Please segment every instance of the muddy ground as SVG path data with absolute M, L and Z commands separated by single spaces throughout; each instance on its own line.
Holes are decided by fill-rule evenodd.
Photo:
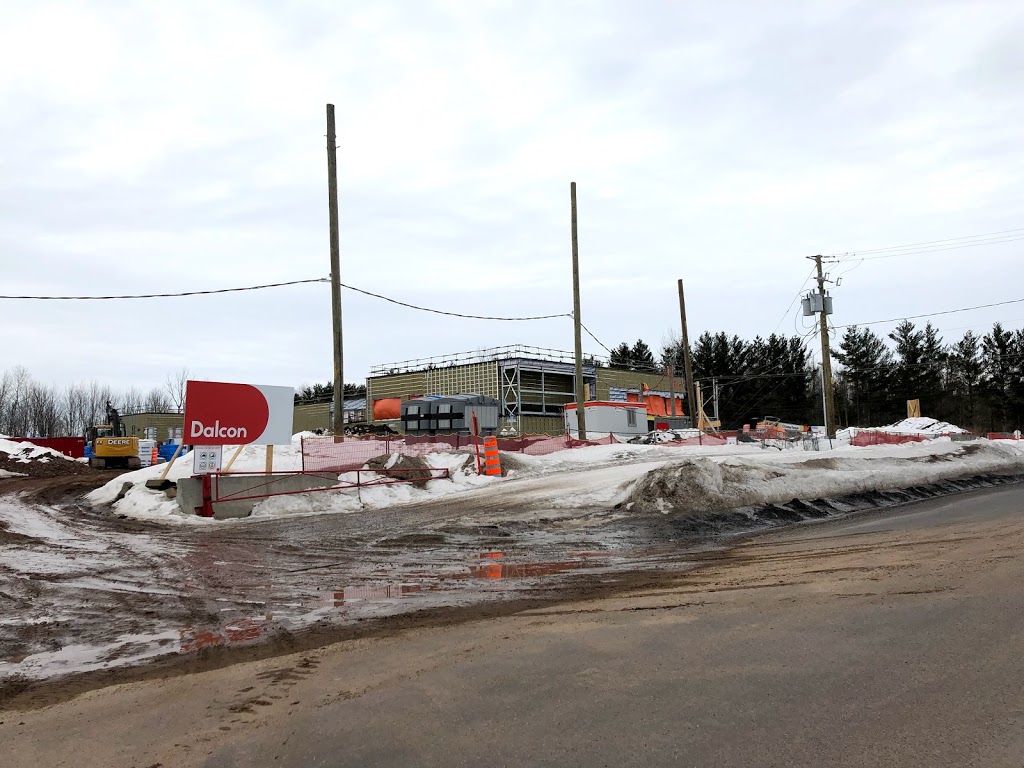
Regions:
M 66 477 L 0 480 L 0 596 L 0 706 L 36 706 L 92 688 L 132 679 L 195 671 L 317 647 L 345 639 L 388 635 L 411 628 L 450 624 L 511 613 L 573 599 L 594 598 L 650 587 L 671 580 L 752 532 L 1014 481 L 1006 477 L 980 477 L 914 489 L 687 516 L 637 515 L 624 519 L 600 513 L 587 525 L 542 519 L 475 526 L 459 522 L 463 500 L 356 515 L 328 515 L 215 525 L 165 525 L 125 519 L 80 504 L 80 495 L 110 478 L 111 472 Z
M 270 764 L 283 766 L 614 765 L 819 765 L 856 767 L 1019 766 L 1024 747 L 1024 666 L 1020 652 L 1024 534 L 1020 486 L 1005 486 L 853 515 L 746 539 L 728 550 L 704 553 L 698 568 L 646 578 L 600 597 L 519 606 L 514 615 L 404 630 L 210 671 L 106 688 L 43 709 L 22 698 L 17 711 L 0 712 L 0 732 L 11 766 L 204 766 L 214 768 Z
M 106 475 L 109 480 L 109 474 L 91 469 L 88 464 L 59 456 L 51 455 L 44 460 L 18 461 L 17 454 L 9 455 L 5 453 L 0 453 L 0 469 L 19 475 L 40 478 L 58 478 L 70 475 L 83 475 L 95 478 L 99 475 Z

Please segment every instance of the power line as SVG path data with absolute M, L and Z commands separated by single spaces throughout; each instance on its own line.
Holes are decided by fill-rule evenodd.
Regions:
M 71 301 L 97 301 L 171 298 L 253 291 L 304 284 L 330 282 L 326 277 L 240 287 L 164 293 L 113 295 L 62 295 L 58 296 L 42 295 L 0 295 L 0 300 Z M 455 317 L 470 319 L 502 321 L 526 321 L 541 320 L 572 316 L 568 313 L 534 316 L 487 316 L 453 312 L 420 306 L 405 302 L 350 285 L 341 284 L 343 288 L 414 310 Z
M 951 244 L 946 246 L 902 251 L 890 253 L 883 253 L 875 255 L 861 256 L 865 260 L 871 260 L 884 259 L 905 256 L 928 254 L 981 246 L 1015 242 L 1024 240 L 1024 235 L 1020 236 L 957 244 Z M 864 252 L 854 253 L 854 256 L 859 256 Z
M 902 245 L 860 250 L 856 251 L 857 254 L 868 254 L 881 253 L 928 246 L 932 246 L 1006 236 L 1024 236 L 1017 233 L 1024 233 L 1024 228 L 1014 228 L 1001 231 L 934 240 L 930 241 L 924 241 Z
M 122 300 L 135 299 L 170 298 L 252 291 L 311 283 L 324 282 L 323 278 L 308 279 L 241 287 L 167 293 L 123 295 L 84 295 L 74 296 L 70 295 L 56 296 L 22 295 L 0 295 L 0 300 L 72 301 Z
M 772 333 L 776 333 L 799 299 L 808 281 L 815 272 L 815 268 L 812 268 L 801 284 L 794 298 L 785 312 L 780 319 Z
M 583 330 L 596 342 L 604 349 L 610 354 L 612 354 L 612 350 L 599 339 L 581 322 L 580 325 Z
M 501 321 L 526 321 L 543 320 L 564 317 L 572 317 L 572 313 L 563 313 L 535 316 L 521 316 L 515 317 L 474 315 L 454 312 L 424 307 L 405 302 L 342 283 L 342 287 L 355 292 L 376 298 L 384 301 L 411 309 L 447 316 L 470 319 Z
M 857 258 L 863 260 L 872 260 L 933 253 L 951 250 L 1015 242 L 1024 240 L 1024 228 L 1016 228 L 1001 231 L 912 243 L 903 245 L 848 251 L 838 258 L 840 263 Z
M 1024 298 L 1017 299 L 974 306 L 909 316 L 905 316 L 884 320 L 880 320 L 839 325 L 834 327 L 838 329 L 888 323 L 939 316 L 962 312 L 1008 305 L 1020 303 L 1024 303 Z

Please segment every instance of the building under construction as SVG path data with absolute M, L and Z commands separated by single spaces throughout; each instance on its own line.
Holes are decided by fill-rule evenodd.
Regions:
M 475 393 L 496 399 L 500 405 L 500 429 L 502 433 L 533 434 L 561 434 L 565 432 L 564 408 L 576 399 L 574 357 L 571 352 L 516 345 L 374 366 L 366 382 L 368 419 L 400 428 L 401 403 L 417 396 Z M 664 372 L 623 370 L 608 367 L 606 362 L 588 356 L 583 367 L 586 400 L 645 402 L 649 416 L 671 416 L 674 393 L 676 415 L 685 413 L 682 379 L 671 381 Z

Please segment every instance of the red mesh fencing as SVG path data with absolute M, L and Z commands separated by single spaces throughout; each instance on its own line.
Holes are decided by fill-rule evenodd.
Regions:
M 986 435 L 988 440 L 1015 440 L 1019 441 L 1020 439 L 1019 433 L 999 432 L 991 432 Z
M 414 436 L 408 435 L 383 438 L 364 439 L 348 438 L 342 442 L 336 442 L 333 437 L 303 437 L 301 447 L 304 472 L 329 471 L 346 472 L 361 468 L 369 461 L 397 453 L 409 456 L 421 456 L 437 452 L 447 452 L 459 449 L 472 449 L 478 444 L 483 449 L 483 438 L 459 435 Z M 499 451 L 523 453 L 531 455 L 544 455 L 569 448 L 565 437 L 554 437 L 546 435 L 529 435 L 516 438 L 498 439 Z
M 360 469 L 373 459 L 383 459 L 397 453 L 408 456 L 418 456 L 461 449 L 472 450 L 478 443 L 483 449 L 483 438 L 461 435 L 428 435 L 423 436 L 401 435 L 387 438 L 349 438 L 337 443 L 333 437 L 303 437 L 301 445 L 303 472 L 346 472 Z M 496 441 L 501 452 L 540 456 L 575 448 L 623 443 L 613 433 L 603 439 L 582 441 L 565 436 L 527 435 L 514 438 L 500 438 Z M 665 447 L 704 446 L 721 446 L 727 444 L 727 435 L 710 433 L 689 438 L 654 444 Z
M 913 442 L 924 442 L 933 438 L 931 436 L 908 434 L 898 434 L 874 431 L 857 431 L 851 439 L 851 445 L 858 447 L 863 447 L 881 445 L 895 445 Z

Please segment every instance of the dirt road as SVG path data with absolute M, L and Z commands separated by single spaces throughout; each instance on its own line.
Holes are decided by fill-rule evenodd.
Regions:
M 105 688 L 45 709 L 0 712 L 0 739 L 10 766 L 254 766 L 648 765 L 1019 766 L 1024 752 L 1024 518 L 1024 488 L 1012 485 L 760 537 L 727 553 L 708 554 L 703 568 L 613 597 L 537 608 L 512 616 L 361 640 L 199 674 Z

